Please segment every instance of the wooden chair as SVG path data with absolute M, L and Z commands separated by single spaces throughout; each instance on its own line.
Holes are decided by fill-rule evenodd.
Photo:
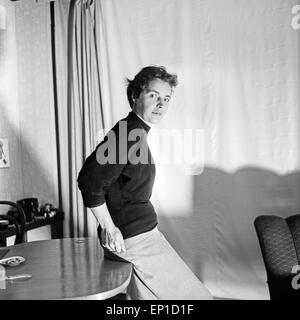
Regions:
M 26 219 L 24 211 L 20 205 L 16 203 L 10 201 L 6 201 L 0 200 L 0 205 L 7 205 L 16 208 L 16 209 L 18 216 L 18 220 L 17 218 L 7 214 L 0 215 L 0 219 L 2 220 L 6 220 L 13 224 L 15 224 L 14 225 L 16 229 L 16 236 L 14 244 L 24 243 L 25 225 Z

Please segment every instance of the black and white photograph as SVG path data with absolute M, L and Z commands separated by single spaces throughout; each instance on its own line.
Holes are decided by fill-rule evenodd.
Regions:
M 0 0 L 0 300 L 76 300 L 102 300 L 101 314 L 113 319 L 120 317 L 201 316 L 201 302 L 212 308 L 221 301 L 253 301 L 294 300 L 300 297 L 300 0 Z

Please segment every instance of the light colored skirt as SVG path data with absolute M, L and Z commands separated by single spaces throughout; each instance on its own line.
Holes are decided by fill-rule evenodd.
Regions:
M 133 264 L 133 271 L 131 280 L 127 289 L 127 299 L 132 300 L 212 300 L 213 298 L 209 291 L 189 268 L 170 245 L 162 233 L 156 227 L 152 230 L 127 239 L 125 239 L 126 253 L 111 252 L 105 249 L 105 257 L 116 260 L 123 259 Z

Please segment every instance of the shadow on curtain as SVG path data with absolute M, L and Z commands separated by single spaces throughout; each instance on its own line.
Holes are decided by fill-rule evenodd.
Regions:
M 85 159 L 97 145 L 96 137 L 104 126 L 101 102 L 99 69 L 98 64 L 98 43 L 95 35 L 94 28 L 98 18 L 95 12 L 98 2 L 94 1 L 63 0 L 55 2 L 55 50 L 57 90 L 57 113 L 60 175 L 61 205 L 66 215 L 65 233 L 66 237 L 96 236 L 96 221 L 83 205 L 81 196 L 77 187 L 77 176 Z

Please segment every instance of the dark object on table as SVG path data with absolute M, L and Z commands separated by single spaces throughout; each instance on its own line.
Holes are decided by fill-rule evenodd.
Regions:
M 37 216 L 39 213 L 39 203 L 37 198 L 26 198 L 24 199 L 18 200 L 17 203 L 23 208 L 26 218 L 26 222 L 29 222 L 33 220 L 35 216 Z
M 58 208 L 54 208 L 52 204 L 48 203 L 44 204 L 46 205 L 41 206 L 39 214 L 39 216 L 42 216 L 46 218 L 50 218 L 54 217 L 59 210 Z
M 293 215 L 285 219 L 278 216 L 270 215 L 266 215 L 260 216 L 255 219 L 254 224 L 257 234 L 267 274 L 267 281 L 271 300 L 286 299 L 300 299 L 299 277 L 300 265 L 300 214 L 297 215 Z

